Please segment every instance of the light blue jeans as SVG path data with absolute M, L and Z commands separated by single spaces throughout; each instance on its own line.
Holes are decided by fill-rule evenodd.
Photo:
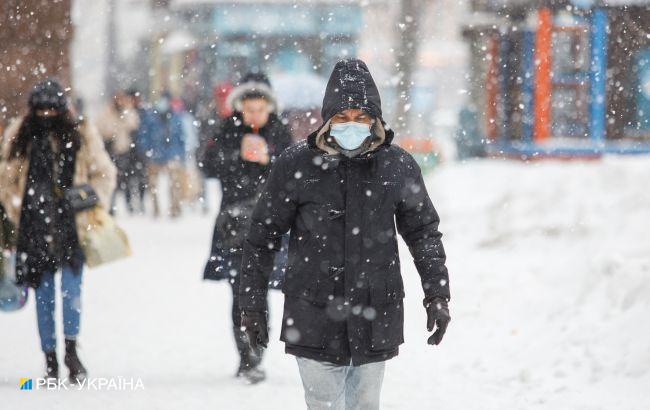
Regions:
M 40 286 L 35 291 L 38 328 L 43 352 L 50 352 L 56 349 L 55 305 L 55 289 L 54 272 L 47 272 L 42 275 Z M 67 339 L 75 339 L 79 332 L 81 308 L 81 293 L 82 271 L 76 272 L 69 266 L 64 266 L 62 270 L 61 281 L 63 320 L 64 334 Z
M 305 392 L 306 405 L 309 410 L 375 410 L 379 409 L 380 396 L 385 368 L 385 361 L 356 366 L 341 366 L 326 362 L 320 362 L 315 360 L 297 357 L 298 366 Z

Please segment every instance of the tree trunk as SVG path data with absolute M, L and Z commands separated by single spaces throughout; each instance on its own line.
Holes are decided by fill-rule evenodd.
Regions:
M 399 80 L 397 86 L 397 101 L 394 125 L 395 130 L 398 136 L 403 135 L 408 135 L 410 132 L 410 117 L 409 113 L 413 73 L 417 67 L 418 51 L 418 47 L 420 39 L 420 29 L 419 25 L 428 0 L 401 0 L 400 15 L 397 27 L 396 66 L 396 75 Z

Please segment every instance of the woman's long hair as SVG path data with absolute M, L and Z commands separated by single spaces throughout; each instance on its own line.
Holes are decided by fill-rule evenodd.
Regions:
M 58 114 L 52 117 L 43 117 L 37 116 L 33 110 L 30 110 L 23 120 L 16 137 L 12 142 L 9 158 L 24 158 L 27 154 L 32 142 L 35 138 L 44 138 L 50 133 L 61 150 L 63 147 L 70 148 L 75 152 L 79 149 L 81 142 L 79 131 L 79 124 L 70 111 L 66 111 Z

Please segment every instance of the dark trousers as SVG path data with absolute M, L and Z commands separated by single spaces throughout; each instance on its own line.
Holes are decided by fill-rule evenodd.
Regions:
M 130 213 L 134 212 L 135 208 L 134 193 L 139 198 L 138 210 L 144 213 L 144 197 L 147 186 L 147 177 L 145 167 L 145 161 L 134 149 L 124 154 L 115 155 L 113 159 L 118 170 L 117 181 L 117 186 L 113 194 L 111 205 L 111 209 L 114 210 L 118 193 L 123 193 L 125 198 L 127 208 Z
M 232 295 L 231 317 L 233 325 L 233 335 L 240 358 L 239 372 L 257 366 L 261 363 L 263 352 L 261 349 L 252 349 L 248 343 L 246 335 L 241 328 L 241 310 L 239 306 L 239 294 L 240 276 L 241 258 L 231 258 L 226 264 L 228 273 L 231 277 L 227 280 L 231 287 Z
M 238 328 L 241 326 L 241 310 L 239 307 L 239 295 L 240 275 L 238 270 L 237 273 L 234 277 L 231 277 L 228 281 L 231 287 L 232 295 L 232 302 L 231 315 L 233 327 Z
M 116 203 L 117 195 L 120 191 L 124 194 L 127 208 L 131 213 L 133 210 L 131 194 L 129 187 L 130 161 L 130 156 L 129 152 L 124 154 L 115 154 L 113 158 L 115 164 L 118 172 L 117 175 L 117 185 L 115 190 L 114 190 L 111 202 L 111 209 L 114 210 Z

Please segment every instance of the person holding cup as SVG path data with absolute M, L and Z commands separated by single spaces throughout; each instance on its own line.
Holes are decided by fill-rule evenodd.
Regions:
M 248 227 L 248 222 L 257 198 L 258 187 L 263 184 L 272 163 L 292 142 L 290 131 L 283 123 L 276 112 L 277 103 L 268 78 L 262 73 L 250 73 L 245 75 L 239 85 L 233 89 L 226 102 L 233 108 L 233 114 L 224 120 L 211 139 L 207 141 L 203 159 L 199 165 L 206 177 L 220 179 L 223 193 L 220 211 L 215 225 L 210 256 L 204 270 L 204 279 L 213 280 L 227 279 L 231 285 L 233 297 L 232 312 L 233 331 L 240 359 L 237 377 L 243 376 L 250 384 L 264 380 L 265 374 L 259 367 L 261 360 L 261 349 L 251 350 L 245 338 L 246 334 L 241 330 L 238 294 L 243 240 Z M 276 265 L 281 265 L 281 257 L 276 260 Z

